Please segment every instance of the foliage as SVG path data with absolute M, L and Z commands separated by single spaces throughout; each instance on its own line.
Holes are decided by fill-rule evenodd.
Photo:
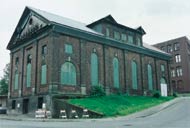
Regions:
M 116 94 L 118 95 L 122 95 L 123 94 L 121 90 L 122 89 L 116 88 L 114 89 Z
M 72 99 L 68 101 L 69 103 L 81 106 L 89 109 L 95 111 L 102 113 L 106 116 L 111 116 L 126 115 L 132 113 L 148 108 L 162 103 L 168 101 L 172 99 L 172 97 L 164 97 L 158 98 L 158 99 L 153 97 L 137 96 L 118 95 L 109 95 L 111 96 L 94 97 L 79 99 Z
M 95 97 L 104 96 L 105 94 L 103 87 L 100 85 L 96 86 L 92 86 L 90 94 L 91 97 Z
M 160 98 L 161 96 L 160 91 L 153 91 L 152 93 L 154 98 Z
M 178 97 L 178 96 L 177 92 L 173 92 L 173 97 Z
M 8 89 L 9 77 L 9 70 L 10 64 L 7 64 L 5 68 L 4 69 L 4 74 L 2 78 L 1 76 L 0 83 L 0 94 L 3 95 L 8 93 Z

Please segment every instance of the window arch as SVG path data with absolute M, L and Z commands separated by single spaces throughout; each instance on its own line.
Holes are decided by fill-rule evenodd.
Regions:
M 165 78 L 162 77 L 160 80 L 160 83 L 163 84 L 167 84 Z
M 133 89 L 137 89 L 138 87 L 137 73 L 137 65 L 135 61 L 132 61 L 132 87 Z
M 119 88 L 119 62 L 117 58 L 115 57 L 114 56 L 113 63 L 113 80 L 114 84 L 113 82 L 114 86 L 114 87 Z
M 148 78 L 148 88 L 149 90 L 153 90 L 153 81 L 152 70 L 152 66 L 149 64 L 148 63 L 147 70 L 148 74 L 147 72 Z
M 94 53 L 92 53 L 91 56 L 91 84 L 94 85 L 98 85 L 98 58 L 96 54 Z
M 66 62 L 62 65 L 61 70 L 61 84 L 74 85 L 76 85 L 76 70 L 75 66 L 71 63 L 70 62 Z

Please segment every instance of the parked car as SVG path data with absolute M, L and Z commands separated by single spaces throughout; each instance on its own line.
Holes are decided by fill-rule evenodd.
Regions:
M 0 114 L 6 114 L 7 112 L 7 108 L 5 107 L 0 107 Z

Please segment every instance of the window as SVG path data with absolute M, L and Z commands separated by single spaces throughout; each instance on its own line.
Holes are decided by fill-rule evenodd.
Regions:
M 47 73 L 47 66 L 45 64 L 41 66 L 41 84 L 46 84 L 47 82 L 47 77 L 46 79 Z
M 177 67 L 176 69 L 177 75 L 178 77 L 183 75 L 182 70 L 182 68 L 181 67 Z
M 20 58 L 16 57 L 15 62 L 15 68 L 14 81 L 14 90 L 17 90 L 18 88 L 19 75 L 18 72 L 19 59 Z
M 91 84 L 94 85 L 98 85 L 98 58 L 96 54 L 94 53 L 92 53 L 91 56 Z
M 94 30 L 96 30 L 98 32 L 102 33 L 102 25 L 100 23 L 98 26 L 97 24 L 94 28 Z
M 174 46 L 174 50 L 176 51 L 180 49 L 180 44 L 179 43 L 175 43 Z
M 19 77 L 18 70 L 15 71 L 14 84 L 14 89 L 17 90 L 18 89 L 18 85 Z
M 120 40 L 120 33 L 116 31 L 114 31 L 114 39 L 119 40 Z
M 153 90 L 153 79 L 152 76 L 153 78 L 152 73 L 152 67 L 149 63 L 147 67 L 148 73 L 148 86 L 149 90 Z
M 178 55 L 175 55 L 176 64 L 177 63 L 181 62 L 181 55 L 177 54 Z
M 121 35 L 121 39 L 124 43 L 125 42 L 127 41 L 127 37 L 126 34 L 122 33 Z
M 19 59 L 20 58 L 16 57 L 15 64 L 15 66 L 18 66 L 19 64 Z
M 171 77 L 175 77 L 176 73 L 175 75 L 175 69 L 171 69 Z
M 62 65 L 61 70 L 61 84 L 74 85 L 76 85 L 76 70 L 75 66 L 71 63 L 70 62 L 66 62 Z
M 137 80 L 138 82 L 137 77 L 137 65 L 135 61 L 132 61 L 132 87 L 133 89 L 137 89 L 138 87 L 138 83 Z
M 137 45 L 140 46 L 141 46 L 141 41 L 140 37 L 137 37 Z
M 162 51 L 165 51 L 165 47 L 163 45 L 161 48 Z
M 117 58 L 115 57 L 114 56 L 113 63 L 113 80 L 114 86 L 115 88 L 119 88 L 119 62 Z
M 133 44 L 133 36 L 129 35 L 128 36 L 128 42 L 129 44 Z
M 173 45 L 168 45 L 167 48 L 167 52 L 169 53 L 173 51 L 172 46 Z
M 26 87 L 30 87 L 31 85 L 31 67 L 32 55 L 29 54 L 27 58 L 27 63 L 26 76 Z
M 161 72 L 165 72 L 165 67 L 162 63 L 161 68 Z
M 180 88 L 183 86 L 183 81 L 182 80 L 178 80 L 177 83 L 177 87 Z
M 174 90 L 172 91 L 176 91 L 177 87 L 176 88 L 176 83 L 173 79 L 171 83 L 172 83 L 172 86 Z
M 73 53 L 72 45 L 69 44 L 65 44 L 65 53 L 69 53 L 69 54 Z
M 43 46 L 42 47 L 42 55 L 46 55 L 47 53 L 47 46 L 45 45 Z
M 106 28 L 106 36 L 109 37 L 110 35 L 110 29 L 108 28 Z

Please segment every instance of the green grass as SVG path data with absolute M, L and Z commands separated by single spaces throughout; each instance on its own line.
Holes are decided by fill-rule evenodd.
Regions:
M 170 100 L 174 98 L 172 97 L 163 97 L 156 99 L 158 98 L 140 96 L 136 96 L 118 95 L 113 95 L 109 96 L 97 97 L 78 99 L 72 99 L 68 101 L 69 103 L 81 106 L 91 110 L 96 111 L 102 113 L 107 117 L 114 116 L 128 115 L 128 114 L 132 113 L 148 108 L 162 103 Z

